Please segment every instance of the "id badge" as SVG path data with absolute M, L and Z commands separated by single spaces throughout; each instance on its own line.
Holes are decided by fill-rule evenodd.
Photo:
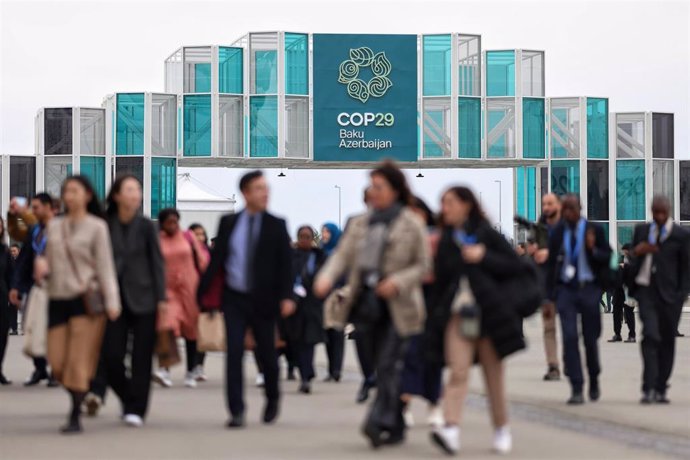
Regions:
M 307 296 L 307 292 L 303 285 L 295 285 L 293 289 L 293 291 L 297 296 L 301 298 L 305 298 Z
M 565 278 L 569 281 L 573 279 L 576 273 L 576 268 L 572 265 L 567 265 L 565 268 L 564 272 Z

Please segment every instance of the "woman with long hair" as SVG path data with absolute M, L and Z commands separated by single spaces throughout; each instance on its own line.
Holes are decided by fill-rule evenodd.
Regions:
M 348 273 L 348 283 L 352 291 L 351 297 L 335 311 L 326 311 L 330 322 L 342 327 L 349 322 L 354 323 L 358 333 L 367 336 L 372 346 L 378 382 L 378 390 L 363 427 L 362 432 L 374 448 L 387 444 L 396 444 L 404 441 L 405 429 L 402 412 L 403 407 L 400 397 L 400 377 L 408 338 L 423 331 L 425 309 L 422 292 L 422 280 L 431 267 L 424 225 L 409 207 L 412 196 L 404 174 L 394 163 L 385 162 L 371 172 L 370 211 L 351 219 L 340 243 L 317 277 L 314 292 L 322 298 L 330 291 L 343 274 Z
M 175 337 L 184 337 L 186 346 L 186 357 L 187 371 L 184 382 L 186 387 L 195 388 L 197 384 L 195 372 L 198 354 L 196 343 L 197 335 L 197 324 L 199 313 L 196 294 L 201 274 L 206 270 L 209 260 L 195 239 L 184 233 L 179 224 L 180 216 L 178 210 L 171 208 L 167 208 L 160 211 L 158 218 L 160 230 L 160 242 L 163 258 L 165 263 L 167 307 L 165 313 L 159 316 L 158 331 L 173 331 Z M 172 386 L 169 369 L 161 368 L 153 373 L 153 380 L 165 387 Z
M 156 314 L 165 310 L 165 285 L 164 270 L 156 226 L 152 221 L 141 215 L 142 185 L 134 175 L 121 175 L 114 181 L 107 198 L 107 221 L 109 228 L 122 305 L 122 314 L 115 320 L 107 323 L 98 376 L 86 398 L 86 405 L 90 414 L 95 415 L 104 398 L 106 382 L 117 395 L 123 406 L 123 423 L 133 427 L 141 427 L 147 412 L 151 385 L 152 359 L 156 338 Z M 127 346 L 131 336 L 131 347 Z M 130 363 L 128 372 L 126 362 Z
M 205 228 L 199 223 L 192 223 L 188 228 L 188 232 L 185 234 L 189 237 L 194 237 L 197 241 L 201 250 L 206 255 L 206 259 L 210 261 L 211 249 L 207 232 Z M 206 353 L 202 352 L 197 352 L 197 362 L 193 373 L 197 382 L 203 382 L 207 380 L 207 377 L 204 370 L 204 366 Z
M 6 234 L 4 221 L 0 216 L 0 385 L 9 385 L 13 382 L 6 378 L 2 371 L 4 358 L 8 341 L 9 332 L 11 328 L 13 310 L 15 310 L 14 306 L 9 303 L 9 290 L 13 269 L 13 260 L 6 242 Z
M 442 198 L 442 214 L 443 230 L 435 263 L 435 287 L 426 337 L 430 364 L 440 364 L 443 357 L 450 372 L 450 378 L 443 391 L 443 408 L 445 424 L 434 429 L 432 435 L 433 442 L 452 455 L 460 449 L 460 428 L 464 400 L 467 393 L 469 372 L 476 356 L 484 374 L 494 429 L 494 451 L 507 454 L 512 448 L 512 438 L 508 425 L 503 358 L 525 347 L 521 329 L 521 320 L 511 299 L 521 296 L 501 283 L 511 278 L 519 264 L 518 257 L 509 244 L 489 223 L 472 191 L 465 187 L 453 187 L 445 192 Z
M 47 350 L 49 362 L 54 376 L 71 395 L 72 405 L 67 424 L 61 429 L 62 433 L 76 433 L 82 431 L 80 420 L 81 405 L 96 370 L 106 319 L 115 321 L 120 317 L 121 309 L 116 272 L 114 266 L 109 231 L 94 189 L 86 178 L 81 176 L 70 176 L 62 184 L 61 196 L 65 211 L 63 216 L 52 219 L 47 229 L 47 242 L 45 256 L 37 256 L 34 267 L 34 275 L 37 283 L 47 283 L 49 302 Z

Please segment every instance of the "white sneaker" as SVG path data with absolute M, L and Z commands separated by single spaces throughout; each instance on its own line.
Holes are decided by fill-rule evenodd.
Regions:
M 496 429 L 494 434 L 493 447 L 494 451 L 500 454 L 506 454 L 511 452 L 512 448 L 512 436 L 510 430 L 508 426 L 503 426 L 503 427 Z
M 169 388 L 173 386 L 173 383 L 170 377 L 170 371 L 163 369 L 159 369 L 154 372 L 152 377 L 153 381 L 157 383 L 166 388 Z
M 257 374 L 255 383 L 257 387 L 262 387 L 265 385 L 265 381 L 264 376 L 262 373 L 258 373 L 260 374 Z
M 410 410 L 408 406 L 403 412 L 403 419 L 406 427 L 409 428 L 413 428 L 415 424 L 414 416 L 413 415 L 411 410 Z
M 451 426 L 439 426 L 433 429 L 432 434 L 431 432 L 432 441 L 444 451 L 448 454 L 453 455 L 459 451 L 461 446 L 460 435 L 460 429 L 456 424 Z
M 196 373 L 193 371 L 186 373 L 184 383 L 185 387 L 192 388 L 197 388 L 197 384 Z
M 199 365 L 197 365 L 194 369 L 194 373 L 196 381 L 199 382 L 203 382 L 207 381 L 207 377 L 204 371 L 203 366 Z
M 445 422 L 442 409 L 437 405 L 433 405 L 435 406 L 430 406 L 428 415 L 427 420 L 427 424 L 431 427 L 438 427 L 443 426 Z
M 142 418 L 138 415 L 134 414 L 125 414 L 123 418 L 123 422 L 128 426 L 136 428 L 138 428 L 142 427 L 144 423 Z

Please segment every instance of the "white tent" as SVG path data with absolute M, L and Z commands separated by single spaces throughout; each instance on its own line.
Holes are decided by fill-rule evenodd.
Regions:
M 181 216 L 181 225 L 186 228 L 193 223 L 198 223 L 204 226 L 210 239 L 216 235 L 220 218 L 225 214 L 233 213 L 236 201 L 234 195 L 231 197 L 225 197 L 212 193 L 199 181 L 193 178 L 190 173 L 178 174 L 177 183 L 177 206 Z

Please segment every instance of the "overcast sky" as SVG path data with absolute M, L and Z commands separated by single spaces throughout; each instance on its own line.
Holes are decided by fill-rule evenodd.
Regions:
M 136 1 L 42 2 L 1 0 L 1 38 L 0 147 L 5 154 L 34 153 L 34 115 L 41 106 L 100 106 L 104 95 L 119 91 L 162 91 L 164 87 L 164 58 L 181 45 L 229 44 L 248 31 L 289 30 L 304 32 L 377 33 L 432 33 L 461 32 L 481 34 L 484 49 L 517 48 L 546 50 L 546 96 L 609 96 L 611 111 L 655 111 L 675 113 L 676 157 L 689 158 L 690 12 L 689 1 L 606 2 L 530 1 L 495 2 L 429 1 L 262 1 L 186 2 Z M 338 220 L 336 184 L 343 186 L 343 216 L 360 210 L 365 171 L 289 171 L 287 178 L 272 180 L 276 196 L 272 208 L 288 217 L 292 228 L 304 222 L 318 225 L 326 220 Z M 437 205 L 439 192 L 450 183 L 468 183 L 482 193 L 483 201 L 492 216 L 498 221 L 499 197 L 497 179 L 503 182 L 503 221 L 505 225 L 512 216 L 512 174 L 507 170 L 424 170 L 424 179 L 410 178 L 417 192 Z M 192 175 L 223 195 L 235 194 L 238 171 L 194 169 Z

